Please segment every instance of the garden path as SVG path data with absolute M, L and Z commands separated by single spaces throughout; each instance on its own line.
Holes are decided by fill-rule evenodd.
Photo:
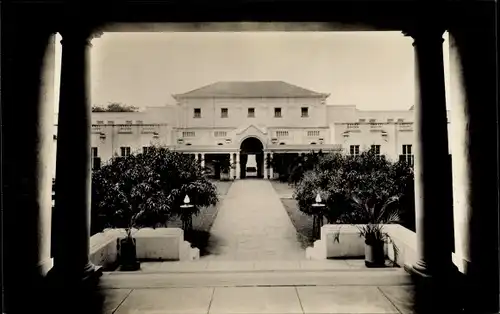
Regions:
M 202 258 L 206 259 L 231 260 L 305 260 L 305 252 L 298 241 L 296 231 L 282 204 L 278 195 L 268 180 L 256 179 L 235 180 L 222 202 L 219 211 L 210 232 L 210 237 L 208 247 L 209 255 Z

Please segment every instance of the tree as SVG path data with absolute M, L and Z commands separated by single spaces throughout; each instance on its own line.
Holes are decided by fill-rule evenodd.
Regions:
M 298 202 L 300 210 L 309 215 L 313 214 L 311 211 L 316 193 L 320 192 L 326 206 L 323 213 L 329 223 L 339 223 L 343 220 L 356 221 L 361 221 L 360 212 L 355 210 L 357 205 L 352 202 L 353 195 L 368 195 L 378 203 L 383 204 L 393 197 L 398 197 L 403 214 L 403 222 L 414 215 L 413 194 L 413 169 L 404 162 L 392 163 L 370 149 L 358 156 L 342 155 L 337 153 L 324 155 L 319 158 L 313 170 L 306 171 L 296 187 L 294 195 Z
M 107 107 L 95 106 L 92 107 L 92 112 L 134 112 L 138 110 L 138 108 L 133 106 L 121 104 L 121 103 L 112 102 L 107 105 Z
M 203 176 L 201 168 L 195 161 L 186 155 L 170 151 L 163 147 L 153 147 L 145 153 L 123 157 L 114 158 L 108 163 L 93 173 L 92 182 L 92 209 L 95 217 L 99 217 L 97 224 L 104 227 L 125 228 L 129 235 L 132 228 L 165 226 L 170 218 L 177 216 L 184 220 L 190 220 L 194 214 L 198 214 L 201 208 L 218 203 L 216 187 Z M 190 198 L 193 207 L 188 207 L 188 212 L 180 208 L 186 195 Z

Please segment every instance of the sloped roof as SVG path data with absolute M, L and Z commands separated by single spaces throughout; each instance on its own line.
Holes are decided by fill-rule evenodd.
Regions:
M 221 81 L 181 94 L 172 95 L 175 99 L 184 98 L 278 98 L 301 97 L 328 97 L 330 94 L 319 93 L 294 85 L 281 81 Z

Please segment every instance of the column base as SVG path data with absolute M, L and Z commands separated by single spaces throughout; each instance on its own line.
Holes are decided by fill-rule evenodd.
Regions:
M 440 312 L 445 313 L 464 313 L 464 304 L 462 304 L 463 298 L 463 276 L 454 264 L 443 266 L 437 269 L 430 269 L 424 261 L 419 261 L 413 265 L 405 265 L 404 268 L 411 276 L 414 287 L 414 312 L 418 314 L 421 313 L 436 313 Z
M 89 262 L 81 270 L 77 271 L 71 269 L 64 268 L 60 266 L 55 266 L 50 269 L 47 275 L 47 280 L 50 286 L 55 287 L 63 287 L 67 285 L 81 285 L 85 286 L 89 284 L 92 285 L 97 282 L 102 275 L 102 266 L 97 266 Z
M 101 267 L 97 267 L 90 263 L 79 271 L 70 271 L 66 269 L 53 267 L 49 272 L 46 279 L 47 283 L 46 288 L 42 290 L 43 304 L 43 310 L 47 312 L 56 313 L 64 313 L 71 312 L 67 305 L 71 304 L 72 308 L 76 308 L 82 313 L 102 313 L 104 306 L 104 302 L 105 298 L 99 284 L 99 279 L 102 275 L 102 271 Z

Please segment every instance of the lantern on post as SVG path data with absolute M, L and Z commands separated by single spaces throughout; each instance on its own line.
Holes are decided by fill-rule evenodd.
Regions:
M 323 219 L 323 210 L 326 205 L 323 203 L 319 192 L 318 192 L 315 199 L 315 203 L 312 204 L 313 210 L 313 235 L 315 239 L 319 239 L 320 237 L 320 233 L 321 223 Z
M 182 209 L 182 214 L 181 212 L 183 230 L 186 231 L 190 231 L 192 228 L 192 208 L 195 206 L 190 203 L 190 199 L 187 193 L 183 201 L 184 204 L 179 207 Z

